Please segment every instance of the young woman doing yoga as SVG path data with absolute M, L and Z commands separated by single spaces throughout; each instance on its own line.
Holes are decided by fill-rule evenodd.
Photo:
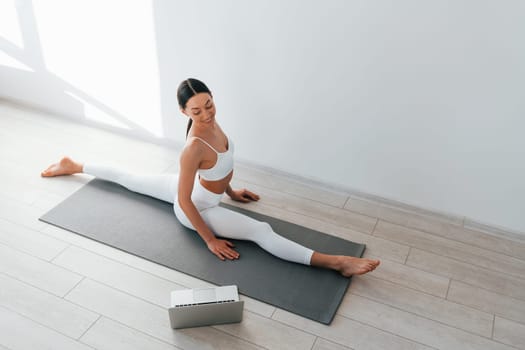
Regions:
M 222 260 L 240 258 L 232 243 L 224 238 L 251 240 L 270 253 L 280 258 L 297 263 L 333 269 L 348 277 L 355 274 L 363 274 L 373 270 L 381 263 L 377 260 L 353 257 L 322 254 L 287 239 L 274 232 L 269 224 L 255 220 L 242 214 L 218 206 L 224 192 L 236 201 L 247 202 L 259 200 L 259 196 L 245 189 L 235 190 L 229 185 L 233 175 L 233 160 L 234 144 L 221 129 L 215 118 L 216 110 L 211 92 L 204 83 L 196 79 L 187 79 L 181 83 L 178 89 L 177 96 L 181 112 L 189 118 L 186 144 L 180 155 L 180 174 L 140 174 L 130 173 L 117 168 L 91 163 L 82 164 L 67 157 L 62 158 L 59 162 L 51 165 L 40 174 L 45 177 L 83 173 L 117 183 L 133 191 L 173 203 L 175 215 L 183 225 L 197 232 L 202 238 L 211 252 Z

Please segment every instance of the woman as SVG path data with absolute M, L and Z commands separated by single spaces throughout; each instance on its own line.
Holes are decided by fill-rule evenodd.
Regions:
M 363 274 L 373 270 L 380 264 L 378 260 L 365 259 L 347 256 L 339 256 L 323 254 L 302 246 L 279 235 L 273 231 L 269 224 L 257 221 L 247 216 L 218 206 L 224 192 L 236 201 L 246 202 L 259 200 L 259 196 L 245 189 L 233 190 L 230 185 L 233 174 L 233 142 L 226 136 L 215 119 L 216 110 L 211 92 L 203 82 L 195 79 L 187 79 L 179 85 L 177 96 L 181 112 L 188 117 L 187 140 L 180 157 L 180 174 L 136 174 L 128 173 L 116 168 L 95 164 L 82 164 L 65 157 L 42 172 L 42 176 L 47 177 L 80 173 L 86 173 L 106 180 L 115 182 L 133 191 L 173 203 L 175 215 L 183 225 L 197 232 L 207 245 L 210 251 L 220 259 L 238 259 L 239 255 L 231 242 L 221 238 L 229 238 L 253 241 L 272 254 L 280 258 L 297 263 L 333 269 L 348 277 L 355 274 Z

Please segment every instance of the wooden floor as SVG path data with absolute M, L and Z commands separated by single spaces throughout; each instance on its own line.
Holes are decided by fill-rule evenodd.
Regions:
M 166 310 L 171 290 L 209 285 L 204 282 L 38 221 L 37 218 L 90 180 L 88 174 L 48 179 L 40 178 L 39 172 L 51 162 L 66 154 L 83 161 L 102 161 L 139 171 L 146 169 L 156 172 L 177 171 L 178 155 L 173 149 L 137 141 L 3 102 L 0 106 L 0 349 L 314 349 L 525 349 L 525 240 L 478 231 L 466 227 L 464 218 L 432 214 L 403 206 L 395 208 L 353 195 L 315 187 L 298 181 L 240 165 L 236 167 L 235 186 L 245 186 L 260 194 L 261 202 L 249 205 L 254 210 L 351 240 L 367 244 L 366 256 L 380 258 L 383 264 L 373 273 L 354 279 L 332 324 L 328 327 L 246 297 L 243 323 L 174 331 L 170 328 Z

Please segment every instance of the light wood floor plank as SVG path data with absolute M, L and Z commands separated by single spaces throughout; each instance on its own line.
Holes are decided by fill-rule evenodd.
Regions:
M 321 338 L 317 338 L 317 339 L 314 346 L 311 350 L 351 350 L 351 348 L 336 344 Z
M 101 317 L 82 337 L 80 341 L 99 350 L 174 350 L 182 348 L 166 343 L 139 331 L 109 319 L 105 317 Z
M 11 174 L 8 173 L 3 175 L 2 187 L 0 187 L 0 194 L 8 198 L 16 200 L 29 205 L 33 204 L 39 197 L 46 194 L 46 191 L 41 190 L 37 188 L 20 183 L 19 175 Z M 0 169 L 1 172 L 4 169 Z
M 241 323 L 213 326 L 216 328 L 233 335 L 247 340 L 268 349 L 287 349 L 291 350 L 302 349 L 311 349 L 315 341 L 316 337 L 301 330 L 281 324 L 272 319 L 265 318 L 252 313 L 245 312 Z
M 52 263 L 113 288 L 120 290 L 128 294 L 133 295 L 157 305 L 167 308 L 170 306 L 170 295 L 171 291 L 184 289 L 185 287 L 117 262 L 77 247 L 71 246 L 59 255 Z
M 0 243 L 48 261 L 52 259 L 67 247 L 69 245 L 64 242 L 45 235 L 36 230 L 27 228 L 2 219 L 0 219 Z
M 16 181 L 21 185 L 27 187 L 26 191 L 33 197 L 45 193 L 57 196 L 63 199 L 75 191 L 79 189 L 93 178 L 87 175 L 79 174 L 71 176 L 64 176 L 49 178 L 44 178 L 40 176 L 41 171 L 51 164 L 59 160 L 54 155 L 52 160 L 40 161 L 34 164 L 24 163 L 17 161 L 3 160 L 0 164 L 0 170 L 2 173 L 2 178 L 6 178 L 12 181 Z
M 446 295 L 450 280 L 449 278 L 441 276 L 437 274 L 421 270 L 420 269 L 391 261 L 384 260 L 378 268 L 366 276 L 371 276 L 403 286 L 436 296 L 444 298 Z
M 516 277 L 525 279 L 525 261 L 512 257 L 452 240 L 421 231 L 390 223 L 380 220 L 374 231 L 374 235 L 383 238 L 431 252 L 439 255 L 448 257 L 459 260 L 494 271 L 512 275 Z
M 475 246 L 508 255 L 525 261 L 525 241 L 519 241 L 487 233 L 473 229 L 450 226 L 448 231 L 443 232 L 444 237 L 457 240 Z M 441 233 L 437 232 L 435 233 L 439 234 Z
M 429 319 L 376 302 L 369 299 L 354 295 L 350 295 L 343 301 L 344 305 L 340 308 L 342 314 L 347 317 L 370 325 L 435 348 L 442 349 L 460 349 L 471 350 L 492 349 L 511 350 L 510 347 L 490 340 Z
M 292 326 L 333 342 L 339 345 L 350 347 L 357 350 L 364 349 L 376 350 L 393 349 L 405 350 L 410 349 L 430 349 L 430 347 L 420 344 L 384 331 L 380 329 L 337 315 L 329 326 L 318 323 L 277 308 L 273 318 L 285 324 Z
M 443 323 L 473 333 L 490 338 L 492 334 L 493 322 L 493 315 L 488 313 L 427 294 L 403 287 L 399 285 L 378 279 L 371 276 L 355 276 L 349 290 L 353 294 L 365 297 L 369 299 Z M 345 314 L 344 307 L 352 307 L 351 301 L 341 306 L 339 313 Z M 349 293 L 346 298 L 350 298 Z
M 45 224 L 37 219 L 42 215 L 41 210 L 35 207 L 18 201 L 11 198 L 0 195 L 0 219 L 2 219 L 26 227 L 26 228 L 38 230 L 42 228 Z
M 311 186 L 301 183 L 300 181 L 294 180 L 265 171 L 261 169 L 255 169 L 252 167 L 240 164 L 235 166 L 235 177 L 243 181 L 274 190 L 281 191 L 299 197 L 323 203 L 335 207 L 342 208 L 348 199 L 348 195 L 328 189 L 315 188 Z
M 0 344 L 12 350 L 32 350 L 36 349 L 43 350 L 92 350 L 93 348 L 83 344 L 58 332 L 48 328 L 40 324 L 22 316 L 12 311 L 0 306 Z
M 405 225 L 427 225 L 430 223 L 437 226 L 441 223 L 448 223 L 458 225 L 462 225 L 463 221 L 463 217 L 440 214 L 410 206 L 401 204 L 390 204 L 386 201 L 383 203 L 376 200 L 364 198 L 355 195 L 351 195 L 345 206 L 345 209 L 393 222 Z
M 447 298 L 452 301 L 466 305 L 494 314 L 498 316 L 525 324 L 525 301 L 517 299 L 493 292 L 458 281 L 452 279 Z
M 466 263 L 456 260 L 413 248 L 410 252 L 406 265 L 417 267 L 417 268 L 467 283 L 476 286 L 525 301 L 525 280 L 516 278 L 509 275 L 505 275 Z
M 24 165 L 14 161 L 3 159 L 0 162 L 0 172 L 2 175 L 2 181 L 3 185 L 0 189 L 0 194 L 6 197 L 23 203 L 23 204 L 36 206 L 39 209 L 47 210 L 58 203 L 63 200 L 64 191 L 63 186 L 54 186 L 59 192 L 55 193 L 47 186 L 45 186 L 44 182 L 40 182 L 40 170 L 42 170 L 43 165 L 34 166 Z
M 495 322 L 494 339 L 506 344 L 513 346 L 519 349 L 525 349 L 525 324 L 519 323 L 512 321 L 496 316 Z
M 2 179 L 11 184 L 9 189 L 1 194 L 4 195 L 28 205 L 35 205 L 40 209 L 48 210 L 48 206 L 42 207 L 37 204 L 44 198 L 44 203 L 52 200 L 55 204 L 63 200 L 65 196 L 67 196 L 80 188 L 93 178 L 86 175 L 65 176 L 53 178 L 42 178 L 39 172 L 48 166 L 40 163 L 38 166 L 31 166 L 11 161 L 3 160 L 0 164 L 0 171 L 2 174 Z
M 63 296 L 81 280 L 82 276 L 71 272 L 43 260 L 18 251 L 4 245 L 0 243 L 0 272 L 31 285 L 47 291 L 58 296 Z
M 337 208 L 318 202 L 293 196 L 279 191 L 273 190 L 260 186 L 248 183 L 236 179 L 231 183 L 236 187 L 241 187 L 250 189 L 261 196 L 261 200 L 264 204 L 268 204 L 286 210 L 313 217 L 326 222 L 353 229 L 366 233 L 371 233 L 377 221 L 376 219 L 360 214 L 350 212 L 344 209 Z
M 497 238 L 502 238 L 507 240 L 511 240 L 523 243 L 525 243 L 525 237 L 523 233 L 515 230 L 502 228 L 497 226 L 491 225 L 474 220 L 467 217 L 464 222 L 464 228 L 479 232 L 489 233 L 488 234 Z
M 351 199 L 347 204 L 348 209 L 357 212 L 382 219 L 382 220 L 410 228 L 416 229 L 475 246 L 481 248 L 497 252 L 525 260 L 525 242 L 508 239 L 472 229 L 462 227 L 457 220 L 448 223 L 446 219 L 437 219 L 423 215 L 411 213 L 400 209 L 385 207 L 366 201 L 356 201 Z
M 96 321 L 99 315 L 95 313 L 82 308 L 63 299 L 4 275 L 0 274 L 0 305 L 15 312 L 72 338 L 77 339 Z

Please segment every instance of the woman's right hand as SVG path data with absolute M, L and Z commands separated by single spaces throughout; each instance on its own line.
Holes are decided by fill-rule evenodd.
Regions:
M 239 254 L 233 249 L 234 244 L 226 240 L 214 238 L 207 243 L 208 249 L 220 259 L 224 261 L 226 257 L 228 260 L 239 259 Z

